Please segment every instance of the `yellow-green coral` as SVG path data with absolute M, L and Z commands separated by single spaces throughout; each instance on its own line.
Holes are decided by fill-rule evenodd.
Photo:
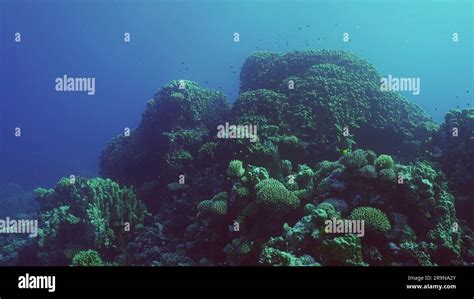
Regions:
M 93 250 L 83 250 L 85 251 L 80 251 L 74 255 L 73 259 L 72 260 L 72 266 L 104 266 L 104 263 L 101 258 L 97 251 Z
M 276 206 L 293 208 L 297 208 L 300 203 L 299 199 L 293 194 L 287 190 L 285 186 L 280 182 L 271 178 L 263 180 L 259 183 L 255 187 L 257 191 L 257 202 L 269 206 Z
M 375 166 L 377 169 L 378 170 L 385 169 L 389 169 L 393 167 L 394 166 L 394 162 L 391 156 L 389 155 L 381 154 L 383 155 L 378 156 L 375 161 Z
M 228 195 L 227 192 L 221 192 L 217 194 L 210 200 L 205 200 L 200 202 L 197 207 L 198 211 L 205 213 L 215 214 L 219 215 L 223 215 L 227 214 L 228 206 L 227 199 Z
M 389 231 L 391 227 L 390 223 L 385 213 L 377 208 L 369 207 L 358 207 L 351 212 L 350 218 L 356 220 L 364 220 L 365 227 L 372 231 L 381 233 L 385 233 Z
M 234 160 L 230 161 L 227 171 L 228 176 L 232 178 L 238 178 L 242 177 L 245 173 L 245 169 L 243 167 L 242 161 L 238 160 Z

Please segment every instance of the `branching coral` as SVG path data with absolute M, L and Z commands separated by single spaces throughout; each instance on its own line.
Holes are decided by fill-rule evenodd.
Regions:
M 236 160 L 232 160 L 231 162 L 230 160 L 229 166 L 227 172 L 228 176 L 232 178 L 239 178 L 243 176 L 245 172 L 245 170 L 242 166 L 242 161 Z
M 38 233 L 40 250 L 39 255 L 40 261 L 49 264 L 68 264 L 75 253 L 86 247 L 104 254 L 103 258 L 112 259 L 119 253 L 120 247 L 125 246 L 143 225 L 146 212 L 144 204 L 137 200 L 132 189 L 122 188 L 115 182 L 98 178 L 88 180 L 78 177 L 72 181 L 65 178 L 59 181 L 57 185 L 53 190 L 46 192 L 40 189 L 36 196 L 40 206 L 41 226 Z
M 352 152 L 347 155 L 342 157 L 341 162 L 348 170 L 353 171 L 357 170 L 367 165 L 368 161 L 367 159 L 366 152 L 362 150 L 359 149 Z

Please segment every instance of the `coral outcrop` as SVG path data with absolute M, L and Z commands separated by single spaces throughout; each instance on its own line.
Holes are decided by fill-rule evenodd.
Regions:
M 36 194 L 39 204 L 40 228 L 38 233 L 37 252 L 38 263 L 49 265 L 69 265 L 74 256 L 86 249 L 94 250 L 100 253 L 102 258 L 108 261 L 113 261 L 116 257 L 143 227 L 146 214 L 146 208 L 143 203 L 136 199 L 134 191 L 128 188 L 122 188 L 112 180 L 99 178 L 89 179 L 79 177 L 74 179 L 64 178 L 60 180 L 54 189 L 37 189 Z M 85 256 L 84 252 L 80 255 L 81 259 L 90 257 Z

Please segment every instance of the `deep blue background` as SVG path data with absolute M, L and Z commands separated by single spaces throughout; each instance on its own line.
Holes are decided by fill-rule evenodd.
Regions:
M 36 1 L 0 0 L 0 185 L 7 182 L 17 183 L 29 188 L 52 185 L 63 175 L 97 176 L 99 154 L 112 137 L 123 132 L 124 127 L 136 127 L 146 102 L 166 83 L 174 79 L 191 79 L 206 87 L 223 90 L 233 102 L 238 92 L 240 67 L 247 56 L 257 50 L 283 51 L 326 48 L 349 50 L 369 60 L 384 75 L 421 78 L 421 93 L 418 97 L 406 92 L 406 97 L 421 105 L 436 121 L 441 121 L 445 112 L 451 108 L 472 106 L 473 78 L 473 4 L 469 1 L 245 1 L 238 0 L 228 1 L 168 1 L 146 0 L 140 1 Z M 61 93 L 54 90 L 56 78 L 66 74 L 72 77 L 96 77 L 96 95 L 88 96 L 84 93 Z M 123 43 L 123 32 L 131 32 L 131 43 Z M 22 127 L 22 138 L 14 138 L 14 127 Z M 460 42 L 456 44 L 451 41 L 452 32 L 459 32 Z M 342 32 L 350 33 L 351 42 L 343 44 Z M 22 43 L 14 43 L 14 32 L 22 33 Z M 241 43 L 233 43 L 233 32 L 240 32 Z

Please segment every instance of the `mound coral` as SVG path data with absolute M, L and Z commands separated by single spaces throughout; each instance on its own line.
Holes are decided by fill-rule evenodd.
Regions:
M 267 206 L 297 208 L 300 204 L 299 200 L 295 195 L 288 191 L 284 185 L 280 182 L 274 179 L 270 178 L 262 181 L 255 186 L 255 188 L 257 191 L 257 202 Z
M 233 109 L 233 115 L 237 120 L 260 119 L 272 120 L 274 125 L 279 126 L 279 134 L 295 135 L 305 144 L 306 152 L 305 156 L 306 162 L 316 163 L 313 157 L 335 159 L 341 151 L 356 143 L 361 147 L 413 159 L 422 151 L 422 147 L 438 127 L 420 108 L 393 92 L 384 92 L 380 90 L 380 76 L 372 65 L 357 56 L 345 52 L 324 50 L 322 51 L 309 51 L 282 53 L 257 52 L 246 59 L 241 72 L 241 94 Z M 248 93 L 258 93 L 261 104 L 271 103 L 277 106 L 259 110 L 255 114 L 255 108 L 240 109 L 241 105 L 249 106 Z
M 375 166 L 377 170 L 388 169 L 392 168 L 394 166 L 394 162 L 391 156 L 389 155 L 381 155 L 377 157 L 375 161 Z
M 372 231 L 379 233 L 384 233 L 388 232 L 391 228 L 390 222 L 387 218 L 386 214 L 382 211 L 378 209 L 370 207 L 358 207 L 351 212 L 350 218 L 356 220 L 363 220 L 367 228 Z
M 202 201 L 198 204 L 197 208 L 200 212 L 217 214 L 218 215 L 223 215 L 227 214 L 227 196 L 228 196 L 226 192 L 222 192 L 218 194 L 217 194 L 210 200 L 206 200 Z
M 74 256 L 72 260 L 72 266 L 103 266 L 104 264 L 97 251 L 93 250 L 83 250 L 85 251 L 80 251 L 75 255 Z

